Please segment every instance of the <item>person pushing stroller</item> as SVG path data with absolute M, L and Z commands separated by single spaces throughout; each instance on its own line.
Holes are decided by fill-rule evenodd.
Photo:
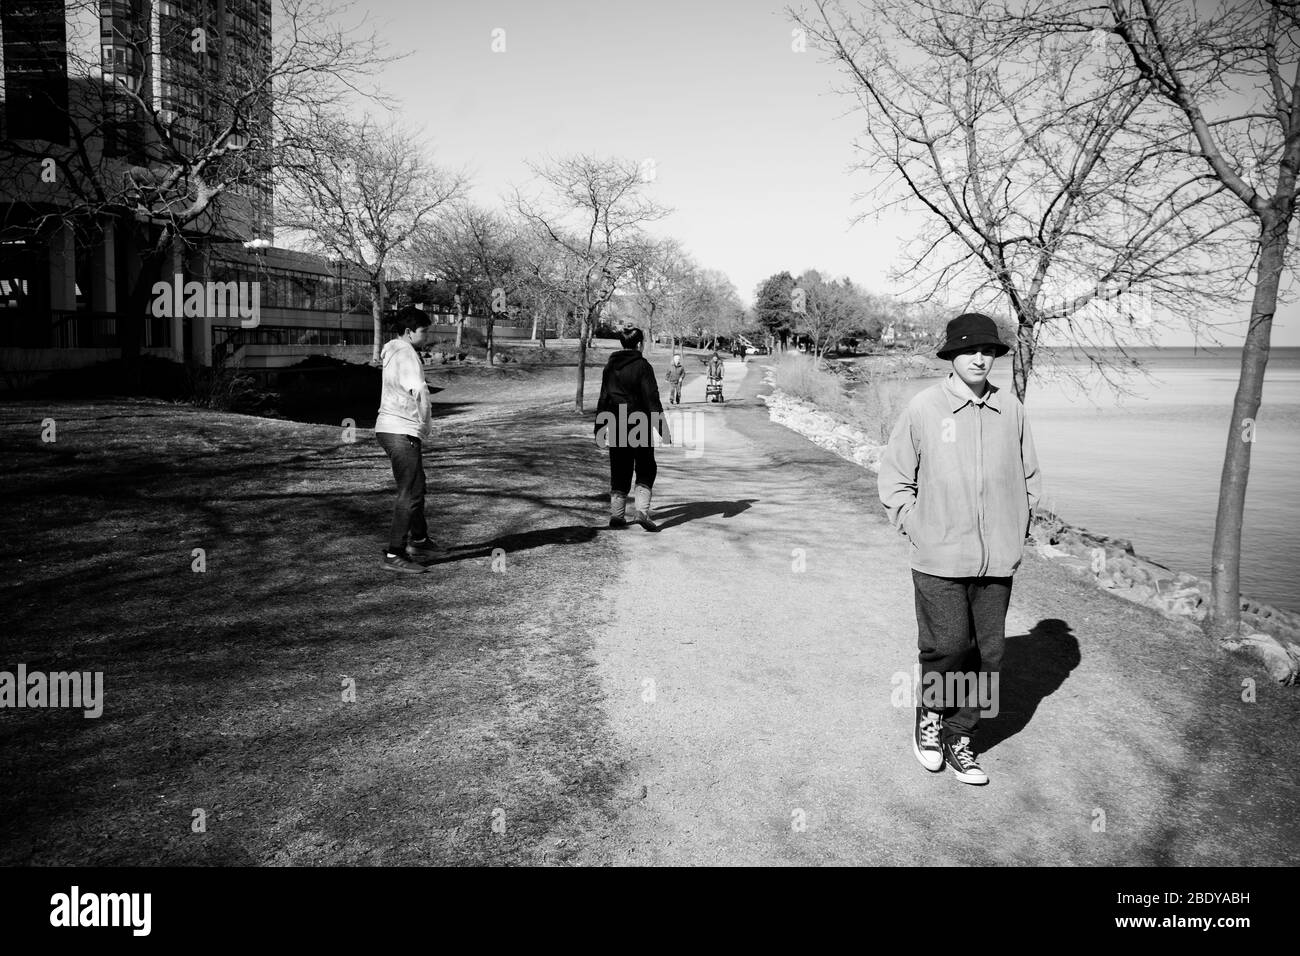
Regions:
M 707 373 L 706 398 L 712 402 L 724 402 L 723 390 L 724 364 L 716 348 L 712 354 L 706 366 Z

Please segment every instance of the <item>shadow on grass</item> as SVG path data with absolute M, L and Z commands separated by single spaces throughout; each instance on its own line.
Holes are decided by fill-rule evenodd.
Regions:
M 103 671 L 106 707 L 101 720 L 47 710 L 25 710 L 0 723 L 0 864 L 395 864 L 559 861 L 577 850 L 582 835 L 602 820 L 621 770 L 611 751 L 587 636 L 607 611 L 582 602 L 588 581 L 612 556 L 585 521 L 596 516 L 588 495 L 601 466 L 568 415 L 545 410 L 443 429 L 428 449 L 429 515 L 435 536 L 455 546 L 443 571 L 398 585 L 375 567 L 391 516 L 393 485 L 388 460 L 369 434 L 341 443 L 338 430 L 161 405 L 66 403 L 0 408 L 0 449 L 16 467 L 0 473 L 0 491 L 11 506 L 0 514 L 0 597 L 7 609 L 9 657 L 34 669 Z M 498 575 L 471 559 L 497 549 L 534 554 Z M 40 422 L 47 414 L 59 420 L 58 444 L 41 443 Z M 206 835 L 189 830 L 196 806 L 209 814 Z M 505 836 L 490 827 L 498 806 L 510 815 Z M 192 566 L 196 547 L 207 553 L 204 573 Z M 356 683 L 355 701 L 342 696 L 348 680 Z
M 978 728 L 978 749 L 985 753 L 1003 741 L 1019 733 L 1029 724 L 1042 700 L 1059 690 L 1081 661 L 1080 647 L 1067 622 L 1055 618 L 1041 620 L 1026 634 L 1007 636 L 999 680 L 999 712 L 996 717 L 983 719 Z
M 594 539 L 600 528 L 593 525 L 572 525 L 560 527 L 539 529 L 500 536 L 484 542 L 452 546 L 448 551 L 455 552 L 445 557 L 439 557 L 423 563 L 430 566 L 483 557 L 491 557 L 494 551 L 498 549 L 510 554 L 552 544 L 571 545 L 588 543 Z

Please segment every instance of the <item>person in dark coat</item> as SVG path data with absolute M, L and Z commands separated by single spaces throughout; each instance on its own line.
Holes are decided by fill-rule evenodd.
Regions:
M 621 528 L 627 525 L 625 511 L 629 490 L 633 493 L 635 510 L 633 521 L 647 531 L 657 532 L 660 528 L 650 517 L 652 490 L 657 472 L 652 436 L 657 431 L 665 444 L 672 445 L 671 433 L 664 416 L 654 369 L 641 353 L 644 338 L 640 328 L 625 328 L 620 335 L 621 349 L 612 353 L 603 372 L 595 424 L 596 446 L 609 449 L 611 488 L 609 528 Z

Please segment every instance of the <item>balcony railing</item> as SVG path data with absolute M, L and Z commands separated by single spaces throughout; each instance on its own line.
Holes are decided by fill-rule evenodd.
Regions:
M 121 344 L 116 314 L 81 311 L 56 310 L 42 315 L 0 309 L 0 346 L 30 348 L 118 348 Z M 149 348 L 172 347 L 170 319 L 149 316 L 144 319 L 142 346 Z

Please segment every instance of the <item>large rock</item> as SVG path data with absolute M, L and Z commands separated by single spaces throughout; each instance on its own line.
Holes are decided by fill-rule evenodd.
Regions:
M 1153 588 L 1144 584 L 1135 584 L 1128 592 L 1125 596 L 1136 602 L 1143 603 L 1149 603 L 1156 593 Z
M 1287 685 L 1295 683 L 1297 676 L 1300 671 L 1300 659 L 1289 653 L 1287 648 L 1274 638 L 1264 633 L 1252 633 L 1235 641 L 1225 642 L 1224 647 L 1229 650 L 1241 652 L 1251 657 L 1260 663 L 1274 680 Z

